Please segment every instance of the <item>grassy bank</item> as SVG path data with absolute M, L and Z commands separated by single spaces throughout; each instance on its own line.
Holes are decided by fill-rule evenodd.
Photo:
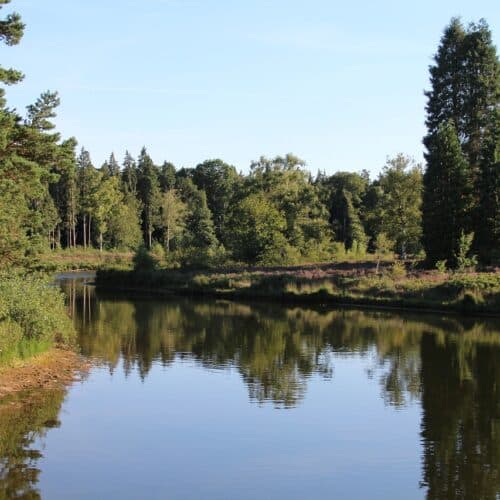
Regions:
M 190 271 L 161 269 L 146 271 L 131 271 L 104 269 L 98 271 L 96 281 L 98 287 L 144 290 L 149 292 L 206 295 L 229 298 L 257 298 L 299 303 L 320 303 L 336 305 L 345 304 L 382 307 L 394 307 L 474 313 L 498 314 L 500 310 L 500 273 L 491 272 L 487 273 L 452 274 L 429 271 L 409 270 L 399 263 L 383 265 L 378 273 L 374 262 L 359 263 L 342 263 L 316 266 L 240 269 L 213 271 Z
M 66 311 L 63 294 L 59 289 L 49 286 L 48 279 L 14 273 L 9 275 L 5 274 L 0 275 L 0 366 L 4 366 L 20 359 L 26 359 L 45 351 L 57 344 L 69 346 L 74 342 L 75 334 L 74 327 Z
M 51 273 L 76 270 L 95 270 L 100 267 L 117 267 L 124 268 L 131 267 L 133 253 L 129 252 L 109 251 L 105 250 L 101 252 L 96 249 L 89 249 L 78 248 L 74 249 L 69 249 L 50 251 L 37 256 L 36 260 L 30 263 L 31 270 Z

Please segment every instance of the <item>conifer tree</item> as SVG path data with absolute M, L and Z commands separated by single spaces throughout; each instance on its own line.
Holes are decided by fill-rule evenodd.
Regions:
M 137 188 L 138 196 L 142 204 L 142 217 L 144 237 L 150 249 L 152 246 L 152 238 L 154 230 L 160 225 L 160 205 L 161 201 L 158 176 L 158 170 L 151 158 L 147 153 L 146 149 L 144 146 L 138 159 L 137 170 Z
M 430 264 L 442 260 L 448 260 L 449 265 L 453 265 L 460 237 L 469 215 L 471 199 L 463 194 L 470 192 L 470 179 L 468 175 L 468 164 L 462 152 L 456 130 L 452 119 L 439 127 L 437 131 L 427 143 L 427 168 L 424 175 L 423 214 L 423 241 Z
M 117 161 L 116 160 L 114 153 L 111 153 L 110 158 L 102 165 L 101 170 L 102 173 L 106 178 L 115 176 L 119 176 L 120 172 L 120 167 Z
M 136 162 L 135 161 L 128 151 L 126 151 L 123 163 L 123 168 L 121 173 L 122 179 L 122 183 L 123 189 L 125 193 L 130 193 L 135 196 L 137 195 L 137 186 L 138 178 Z
M 436 151 L 431 152 L 438 142 L 436 138 L 441 127 L 451 120 L 466 164 L 465 173 L 466 181 L 462 176 L 457 185 L 462 187 L 464 191 L 455 190 L 455 196 L 463 200 L 455 200 L 453 206 L 466 206 L 466 212 L 455 215 L 454 219 L 460 226 L 452 229 L 457 234 L 462 230 L 466 233 L 474 232 L 477 236 L 475 247 L 485 260 L 491 260 L 492 242 L 488 240 L 488 233 L 493 230 L 492 223 L 486 222 L 494 220 L 495 197 L 490 188 L 490 194 L 485 196 L 486 182 L 495 187 L 500 173 L 495 166 L 494 144 L 498 141 L 498 129 L 495 125 L 500 95 L 499 62 L 488 26 L 484 20 L 465 28 L 456 17 L 445 30 L 430 70 L 431 80 L 431 90 L 427 92 L 427 120 L 428 134 L 423 140 L 428 151 L 427 160 L 430 173 L 426 176 L 424 201 L 436 198 L 428 189 L 437 182 L 431 175 L 439 175 L 435 165 L 429 165 L 429 158 L 436 158 Z M 441 259 L 434 255 L 429 230 L 424 227 L 427 256 L 432 263 Z M 489 219 L 485 218 L 484 209 L 492 215 Z M 436 207 L 426 207 L 427 212 L 432 212 Z M 461 162 L 456 168 L 461 171 L 463 166 Z M 445 258 L 453 258 L 452 252 Z
M 98 187 L 99 181 L 99 174 L 93 165 L 88 151 L 82 148 L 77 160 L 78 183 L 79 189 L 79 209 L 81 217 L 82 229 L 82 240 L 84 248 L 92 246 L 92 217 L 94 206 L 95 193 Z

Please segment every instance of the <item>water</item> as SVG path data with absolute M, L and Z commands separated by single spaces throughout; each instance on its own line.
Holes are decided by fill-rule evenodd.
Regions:
M 245 304 L 208 300 L 142 298 L 96 294 L 93 288 L 67 277 L 63 284 L 78 329 L 81 351 L 97 363 L 86 380 L 63 391 L 42 391 L 29 406 L 11 404 L 0 413 L 0 498 L 102 498 L 251 499 L 262 498 L 409 499 L 500 498 L 500 326 L 498 321 L 422 315 L 287 307 L 261 303 Z

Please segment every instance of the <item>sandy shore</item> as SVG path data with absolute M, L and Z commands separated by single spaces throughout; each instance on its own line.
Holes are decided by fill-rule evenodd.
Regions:
M 90 362 L 84 359 L 78 354 L 71 350 L 60 348 L 54 348 L 49 351 L 25 361 L 19 361 L 11 366 L 0 369 L 0 400 L 5 397 L 13 394 L 34 389 L 55 389 L 64 387 L 75 381 L 80 380 L 87 374 L 90 368 Z

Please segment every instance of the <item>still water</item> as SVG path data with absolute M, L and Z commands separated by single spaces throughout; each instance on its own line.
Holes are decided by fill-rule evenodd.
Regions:
M 78 279 L 65 279 L 61 283 L 68 296 L 68 306 L 78 328 L 81 352 L 94 360 L 95 366 L 86 379 L 63 391 L 43 391 L 28 406 L 11 403 L 0 415 L 0 498 L 76 499 L 80 498 L 237 499 L 414 499 L 500 499 L 500 324 L 493 320 L 391 313 L 317 309 L 178 298 L 160 299 L 98 293 Z

